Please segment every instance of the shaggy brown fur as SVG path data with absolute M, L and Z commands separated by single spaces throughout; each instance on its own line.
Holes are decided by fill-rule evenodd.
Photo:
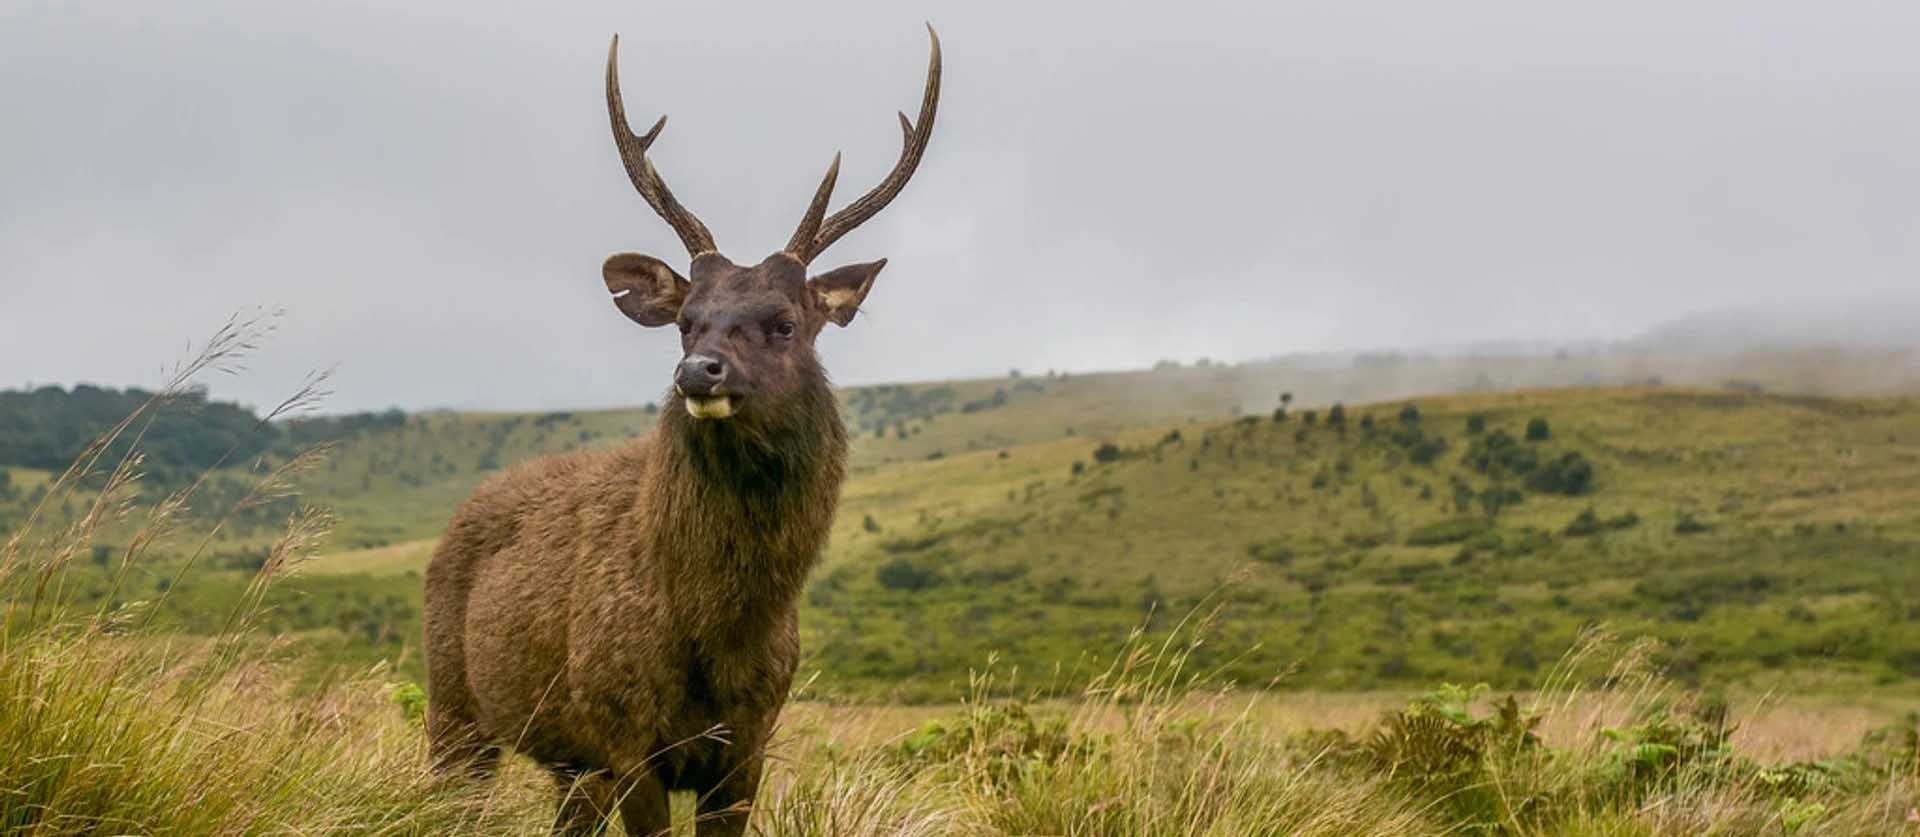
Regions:
M 569 830 L 594 822 L 618 800 L 630 830 L 641 834 L 666 825 L 667 790 L 685 788 L 702 793 L 701 812 L 718 812 L 750 803 L 758 783 L 763 746 L 788 691 L 798 656 L 797 599 L 807 574 L 825 542 L 843 474 L 845 434 L 823 376 L 777 427 L 693 420 L 677 397 L 670 401 L 657 431 L 618 450 L 530 462 L 486 483 L 456 515 L 427 572 L 427 627 L 431 695 L 430 732 L 442 762 L 464 761 L 486 771 L 503 742 L 551 767 L 562 786 L 586 779 L 561 821 Z
M 879 186 L 831 217 L 824 214 L 838 172 L 835 160 L 788 247 L 749 268 L 716 253 L 706 227 L 674 198 L 645 154 L 665 120 L 641 137 L 626 124 L 614 56 L 609 56 L 606 93 L 617 145 L 634 187 L 674 228 L 691 254 L 691 281 L 659 259 L 626 252 L 608 258 L 602 275 L 618 309 L 643 327 L 678 326 L 683 354 L 656 431 L 616 451 L 534 461 L 488 481 L 458 510 L 427 569 L 426 608 L 430 735 L 438 764 L 489 775 L 504 744 L 550 768 L 563 795 L 556 831 L 589 832 L 616 806 L 629 833 L 654 834 L 669 828 L 668 791 L 683 788 L 699 793 L 699 834 L 739 835 L 758 787 L 768 737 L 786 697 L 798 659 L 797 598 L 827 539 L 844 473 L 846 433 L 813 344 L 825 324 L 849 325 L 886 260 L 850 265 L 808 278 L 807 265 L 822 249 L 882 209 L 908 181 L 931 135 L 939 90 L 940 56 L 936 37 L 918 126 L 901 117 L 905 140 L 901 160 Z

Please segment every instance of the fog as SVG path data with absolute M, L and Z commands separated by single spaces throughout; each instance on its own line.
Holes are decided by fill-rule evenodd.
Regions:
M 315 367 L 336 366 L 334 409 L 431 406 L 541 408 L 629 404 L 657 398 L 678 348 L 672 334 L 635 327 L 610 305 L 598 274 L 605 255 L 633 249 L 685 266 L 686 252 L 626 182 L 608 134 L 600 78 L 608 37 L 620 32 L 628 111 L 641 130 L 660 112 L 673 117 L 651 157 L 735 261 L 754 262 L 784 243 L 833 152 L 843 151 L 842 202 L 876 183 L 898 153 L 896 110 L 914 111 L 926 63 L 926 19 L 940 28 L 947 77 L 935 138 L 916 178 L 891 208 L 825 253 L 814 266 L 890 258 L 859 320 L 820 339 L 840 383 L 1150 365 L 1159 358 L 1243 358 L 1382 347 L 1626 339 L 1702 312 L 1844 310 L 1915 297 L 1920 280 L 1920 6 L 1901 2 L 1343 3 L 569 3 L 549 9 L 505 2 L 12 2 L 0 13 L 0 383 L 156 384 L 161 367 L 240 308 L 285 308 L 280 334 L 246 376 L 213 382 L 216 395 L 269 405 Z

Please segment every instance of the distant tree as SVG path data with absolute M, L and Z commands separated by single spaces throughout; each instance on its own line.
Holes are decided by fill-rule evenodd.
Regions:
M 1293 393 L 1289 391 L 1285 391 L 1280 394 L 1280 404 L 1284 407 L 1290 406 L 1294 399 Z
M 1119 460 L 1122 456 L 1122 449 L 1112 442 L 1104 442 L 1093 451 L 1093 458 L 1099 463 L 1109 463 Z
M 1084 461 L 1075 461 L 1071 467 L 1071 474 L 1076 477 L 1082 475 L 1085 471 L 1086 465 Z
M 1375 431 L 1375 421 L 1372 414 L 1363 414 L 1359 421 L 1359 427 L 1364 433 L 1371 434 Z
M 1552 434 L 1548 421 L 1543 417 L 1536 416 L 1528 421 L 1525 430 L 1525 438 L 1529 441 L 1544 441 L 1550 439 Z
M 1318 416 L 1316 411 L 1312 410 L 1303 411 L 1302 420 L 1304 424 L 1310 427 L 1315 426 L 1318 421 Z
M 1477 435 L 1485 431 L 1486 423 L 1486 417 L 1482 414 L 1476 413 L 1470 415 L 1466 421 L 1466 430 L 1469 435 Z
M 1285 423 L 1288 414 L 1286 406 L 1282 406 L 1275 409 L 1272 414 L 1272 421 L 1275 423 Z
M 863 519 L 862 524 L 864 530 L 869 533 L 877 533 L 881 531 L 881 527 L 877 521 L 871 514 L 866 514 Z
M 1337 402 L 1328 410 L 1327 421 L 1328 426 L 1341 430 L 1344 430 L 1346 422 L 1346 412 L 1342 403 Z
M 647 402 L 642 409 L 648 416 L 656 415 L 659 411 L 659 407 L 657 403 L 653 402 Z
M 1398 415 L 1398 420 L 1404 425 L 1417 425 L 1421 419 L 1421 412 L 1415 404 L 1407 403 L 1400 411 Z

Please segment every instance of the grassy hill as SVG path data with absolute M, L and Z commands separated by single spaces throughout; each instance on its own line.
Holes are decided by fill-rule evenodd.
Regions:
M 1920 397 L 1777 395 L 1751 375 L 1708 388 L 1638 386 L 1396 397 L 1433 376 L 1277 366 L 928 384 L 846 391 L 848 422 L 863 429 L 831 548 L 805 597 L 803 699 L 790 708 L 755 824 L 766 833 L 1140 833 L 1191 822 L 1220 833 L 1906 833 L 1916 795 L 1913 719 L 1920 652 Z M 431 413 L 351 433 L 299 483 L 341 516 L 332 552 L 289 572 L 259 519 L 204 540 L 188 526 L 110 587 L 126 532 L 171 528 L 137 507 L 102 519 L 104 543 L 71 524 L 97 495 L 74 493 L 1 580 L 21 586 L 52 578 L 55 599 L 123 603 L 71 626 L 16 609 L 0 639 L 0 728 L 34 757 L 0 762 L 0 822 L 167 831 L 345 830 L 390 833 L 515 833 L 545 828 L 550 782 L 518 760 L 500 785 L 470 795 L 431 777 L 420 744 L 420 575 L 446 514 L 488 472 L 527 456 L 621 443 L 653 421 L 640 410 L 527 415 Z M 47 472 L 9 467 L 9 514 L 45 489 Z M 1479 682 L 1522 692 L 1510 700 L 1471 689 L 1434 684 Z M 195 502 L 208 515 L 233 498 L 224 487 Z M 1291 410 L 1271 411 L 1276 390 L 1299 395 Z M 1644 643 L 1597 641 L 1596 624 Z M 246 472 L 233 468 L 208 485 L 244 485 Z
M 1662 638 L 1662 660 L 1687 680 L 1818 690 L 1903 684 L 1920 670 L 1920 528 L 1920 404 L 1909 398 L 1765 395 L 1771 389 L 1802 389 L 1821 359 L 1592 357 L 1310 360 L 1089 375 L 1046 375 L 843 390 L 843 410 L 856 435 L 852 472 L 831 546 L 809 592 L 802 624 L 819 695 L 940 698 L 992 653 L 1037 679 L 1077 680 L 1089 649 L 1111 648 L 1133 627 L 1218 609 L 1219 632 L 1197 657 L 1241 681 L 1343 689 L 1396 688 L 1441 680 L 1528 683 L 1589 623 Z M 417 679 L 421 569 L 450 511 L 491 471 L 531 456 L 619 444 L 651 427 L 654 415 L 642 409 L 531 414 L 429 413 L 355 432 L 298 481 L 307 500 L 332 509 L 339 521 L 329 554 L 280 591 L 265 619 L 336 661 L 392 660 Z M 225 530 L 210 540 L 192 589 L 173 591 L 170 619 L 203 631 L 264 559 L 270 526 Z M 1644 380 L 1652 371 L 1714 385 L 1467 392 L 1405 400 L 1404 393 L 1587 379 Z M 174 573 L 164 558 L 127 592 L 166 590 Z M 15 512 L 46 474 L 11 468 Z M 1863 360 L 1895 387 L 1906 355 Z M 1272 416 L 1281 392 L 1298 396 L 1282 421 Z M 1867 388 L 1833 375 L 1827 388 Z M 1536 418 L 1547 437 L 1527 438 Z
M 810 591 L 802 625 L 823 694 L 939 696 L 991 654 L 1045 678 L 1145 621 L 1160 625 L 1197 607 L 1220 606 L 1220 634 L 1199 656 L 1244 681 L 1357 690 L 1439 680 L 1527 683 L 1592 622 L 1663 638 L 1663 660 L 1684 678 L 1808 689 L 1902 683 L 1920 669 L 1920 525 L 1920 403 L 1908 398 L 1832 399 L 1647 388 L 1464 395 L 1344 407 L 1344 426 L 1331 426 L 1325 410 L 1232 420 L 1172 420 L 919 459 L 861 467 L 848 485 L 832 545 Z M 436 524 L 465 490 L 452 478 L 415 497 L 344 504 L 343 516 L 384 514 L 406 540 L 339 553 L 314 564 L 315 583 L 347 584 L 355 577 L 413 605 Z M 504 457 L 544 445 L 604 444 L 622 413 L 557 417 L 430 417 L 414 438 L 466 450 L 498 437 Z M 343 449 L 335 478 L 402 456 L 408 435 Z M 1071 382 L 1016 396 L 999 410 L 1067 412 Z M 1573 454 L 1591 470 L 1586 486 L 1541 488 L 1534 475 Z M 941 416 L 921 434 L 948 443 L 978 431 L 965 415 Z M 1548 438 L 1527 441 L 1527 426 L 1543 419 Z M 866 442 L 868 461 L 900 439 Z

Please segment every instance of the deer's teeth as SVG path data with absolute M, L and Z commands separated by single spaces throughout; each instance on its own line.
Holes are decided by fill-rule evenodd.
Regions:
M 696 397 L 689 397 L 684 400 L 689 414 L 696 419 L 722 419 L 729 418 L 733 412 L 731 400 L 728 396 Z

